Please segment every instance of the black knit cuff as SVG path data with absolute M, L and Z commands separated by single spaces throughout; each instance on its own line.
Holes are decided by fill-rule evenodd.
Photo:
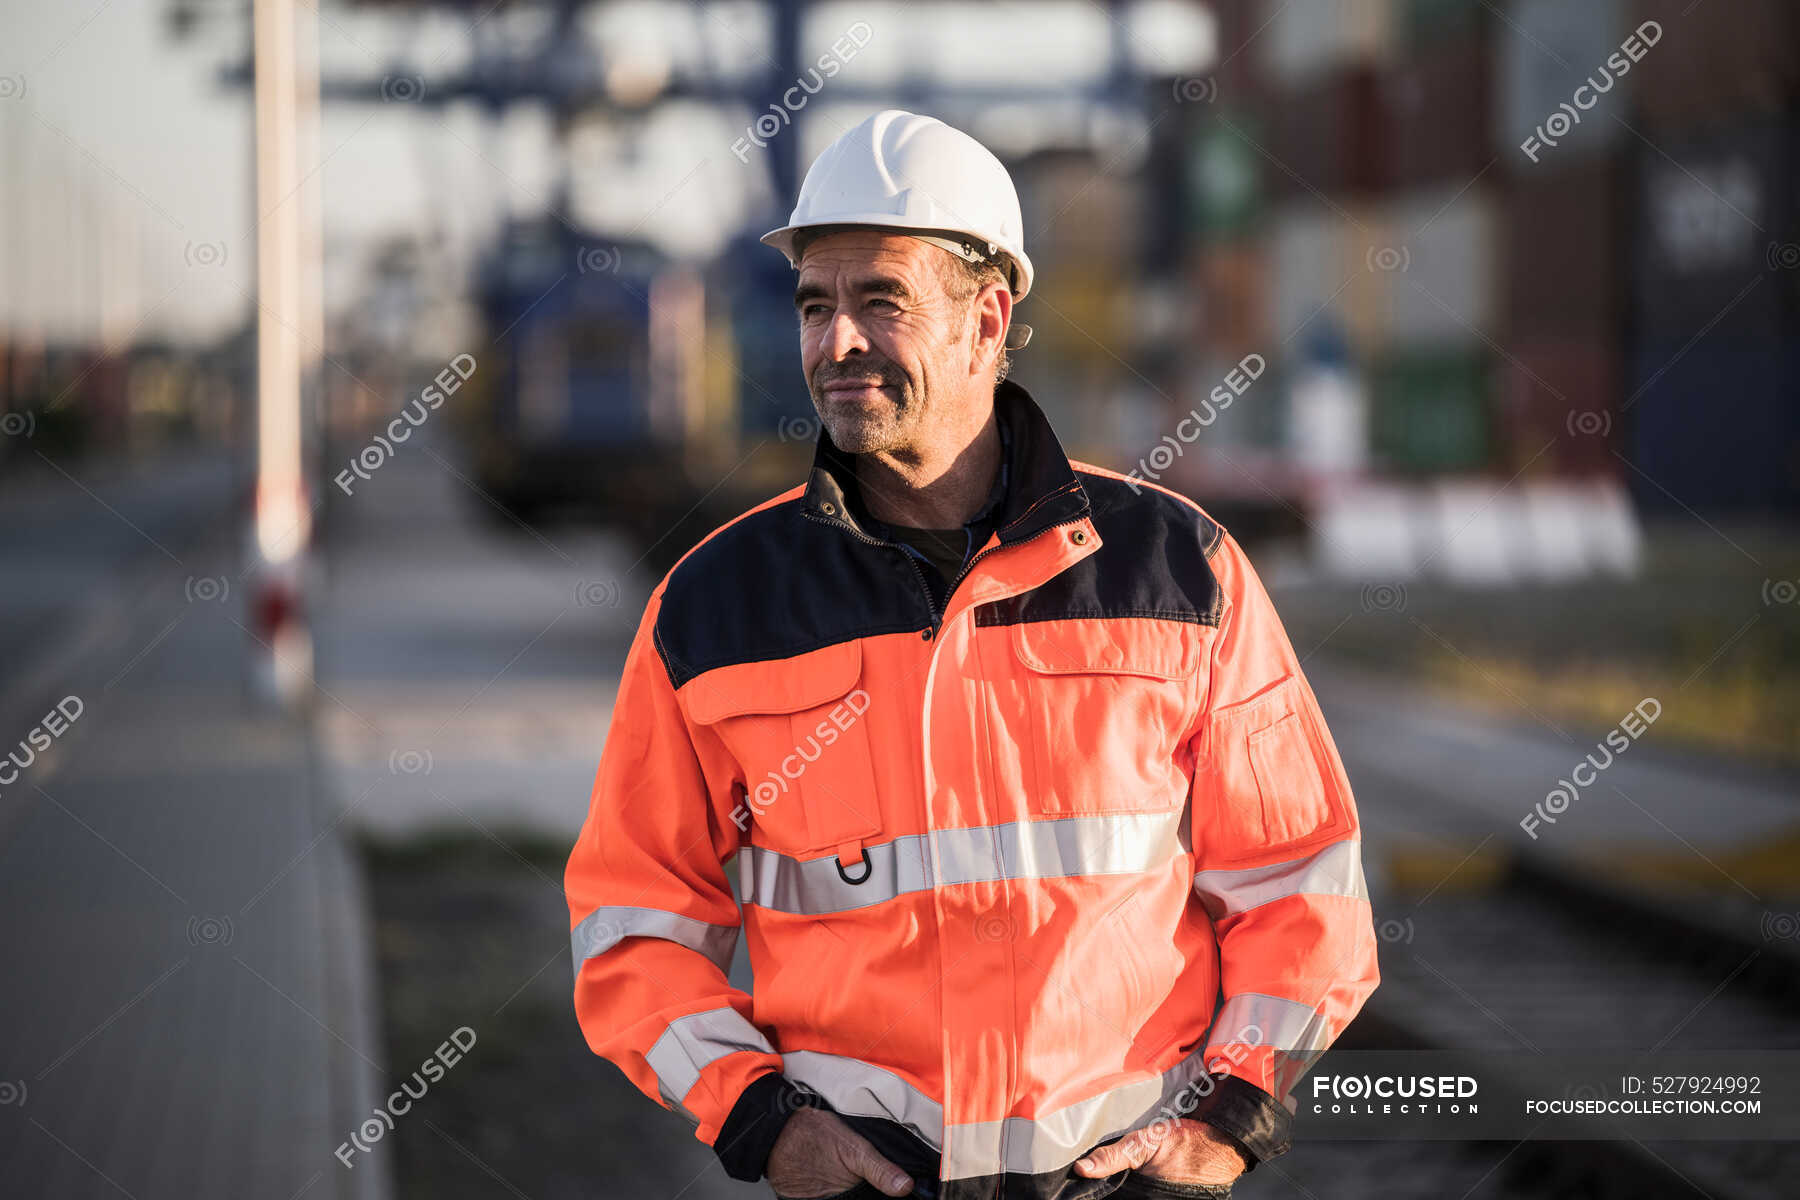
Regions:
M 801 1106 L 829 1108 L 818 1094 L 802 1089 L 776 1071 L 757 1078 L 745 1088 L 722 1124 L 713 1148 L 729 1177 L 746 1182 L 758 1182 L 764 1177 L 768 1158 L 788 1118 Z
M 1290 1149 L 1292 1116 L 1288 1109 L 1268 1093 L 1236 1076 L 1215 1074 L 1211 1077 L 1214 1087 L 1186 1117 L 1209 1124 L 1232 1139 L 1247 1158 L 1251 1170 L 1259 1162 L 1278 1156 Z

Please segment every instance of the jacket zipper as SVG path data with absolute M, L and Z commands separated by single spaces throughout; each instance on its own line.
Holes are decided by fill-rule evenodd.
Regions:
M 804 509 L 802 513 L 810 519 L 836 527 L 867 544 L 880 547 L 899 550 L 895 543 L 870 537 L 846 523 L 832 518 L 814 514 Z M 930 628 L 931 636 L 935 639 L 939 614 L 932 600 L 929 585 L 916 558 L 912 554 L 900 550 L 913 570 L 921 591 L 926 599 L 928 608 L 934 619 Z
M 930 589 L 917 559 L 911 554 L 901 550 L 915 574 L 932 616 L 932 623 L 926 632 L 928 639 L 935 641 L 941 631 L 943 617 L 957 588 L 983 558 L 998 550 L 1024 545 L 1058 529 L 1079 523 L 1086 517 L 1085 513 L 1047 527 L 1015 543 L 1004 543 L 983 549 L 970 558 L 956 577 L 950 581 L 946 590 L 944 608 L 940 610 L 933 602 Z M 803 510 L 803 515 L 818 522 L 833 525 L 866 544 L 893 549 L 900 549 L 895 543 L 870 537 L 844 522 Z
M 997 550 L 1008 548 L 1008 544 L 1002 543 L 978 552 L 966 562 L 963 568 L 949 584 L 945 593 L 945 607 L 941 612 L 931 600 L 931 592 L 916 558 L 909 553 L 902 552 L 913 569 L 932 615 L 933 623 L 926 632 L 927 639 L 935 642 L 941 629 L 943 617 L 960 584 L 983 558 Z M 866 544 L 888 548 L 899 549 L 893 543 L 870 537 L 844 522 L 820 515 L 815 515 L 803 509 L 803 515 L 822 523 L 835 526 Z M 1089 514 L 1085 512 L 1072 518 L 1046 527 L 1026 538 L 1009 545 L 1015 546 L 1024 545 L 1056 530 L 1080 523 Z M 1004 1175 L 1001 1181 L 997 1181 L 993 1195 L 998 1198 L 1004 1190 Z M 929 754 L 929 747 L 922 747 L 925 753 Z
M 998 550 L 1024 545 L 1058 529 L 1081 522 L 1086 517 L 1086 513 L 1067 520 L 1044 528 L 1028 537 L 1013 543 L 1004 543 L 981 550 L 970 559 L 955 579 L 951 581 L 946 592 L 945 612 L 957 588 L 963 580 L 984 557 Z M 934 613 L 935 621 L 932 631 L 933 639 L 941 628 L 942 613 Z
M 1008 548 L 1008 544 L 1002 543 L 978 552 L 968 561 L 946 590 L 945 611 L 963 579 L 967 577 L 982 559 L 996 550 Z M 1089 515 L 1085 512 L 1067 520 L 1048 526 L 1027 537 L 1009 545 L 1014 546 L 1024 545 L 1058 529 L 1081 523 Z M 1004 1172 L 996 1183 L 992 1197 L 997 1200 L 1005 1194 L 1008 1175 Z M 1009 1102 L 1012 1091 L 1016 1088 L 1017 1074 L 1016 1063 L 1009 1063 L 1008 1086 Z M 934 615 L 934 623 L 930 636 L 935 641 L 942 622 L 942 613 Z M 1016 974 L 1012 974 L 1010 964 L 1009 969 L 1015 991 L 1017 984 Z M 922 746 L 924 753 L 929 755 L 929 746 Z M 1005 1141 L 1003 1132 L 1002 1146 L 1004 1154 Z

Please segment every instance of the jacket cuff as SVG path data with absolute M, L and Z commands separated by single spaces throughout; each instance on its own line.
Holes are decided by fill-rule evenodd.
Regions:
M 1206 1123 L 1230 1138 L 1244 1154 L 1251 1170 L 1259 1162 L 1278 1156 L 1290 1149 L 1292 1116 L 1288 1109 L 1267 1092 L 1236 1076 L 1216 1073 L 1212 1077 L 1214 1087 L 1186 1117 Z
M 712 1146 L 728 1177 L 747 1182 L 758 1182 L 764 1177 L 768 1158 L 788 1118 L 801 1106 L 829 1108 L 820 1097 L 799 1087 L 777 1071 L 759 1077 L 746 1087 L 723 1122 Z

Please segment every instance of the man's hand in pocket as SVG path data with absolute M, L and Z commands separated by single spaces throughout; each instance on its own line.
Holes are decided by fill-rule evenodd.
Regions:
M 907 1196 L 914 1188 L 912 1177 L 879 1154 L 869 1142 L 854 1131 L 834 1113 L 811 1107 L 800 1107 L 787 1119 L 769 1157 L 765 1172 L 768 1183 L 778 1195 L 786 1197 L 821 1197 L 838 1195 L 866 1179 L 886 1195 Z
M 1249 1165 L 1230 1138 L 1202 1122 L 1179 1117 L 1172 1122 L 1159 1121 L 1088 1154 L 1075 1164 L 1077 1173 L 1090 1178 L 1110 1175 L 1132 1168 L 1147 1177 L 1182 1183 L 1219 1185 L 1232 1183 Z

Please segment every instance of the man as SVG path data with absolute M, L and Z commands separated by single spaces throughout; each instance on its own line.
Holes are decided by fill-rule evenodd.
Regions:
M 1290 1088 L 1374 990 L 1378 972 L 1353 799 L 1337 754 L 1267 596 L 1235 541 L 1186 498 L 1065 457 L 1038 406 L 1003 374 L 1024 333 L 1011 317 L 1033 282 L 1016 195 L 1004 167 L 973 139 L 930 118 L 887 110 L 839 138 L 810 168 L 790 224 L 764 237 L 794 262 L 802 366 L 823 426 L 809 480 L 713 532 L 654 591 L 627 660 L 585 827 L 568 865 L 578 1016 L 588 1041 L 649 1095 L 688 1117 L 734 1179 L 766 1179 L 780 1197 L 1225 1196 L 1238 1173 L 1288 1148 Z M 726 979 L 740 929 L 748 933 L 753 996 Z

